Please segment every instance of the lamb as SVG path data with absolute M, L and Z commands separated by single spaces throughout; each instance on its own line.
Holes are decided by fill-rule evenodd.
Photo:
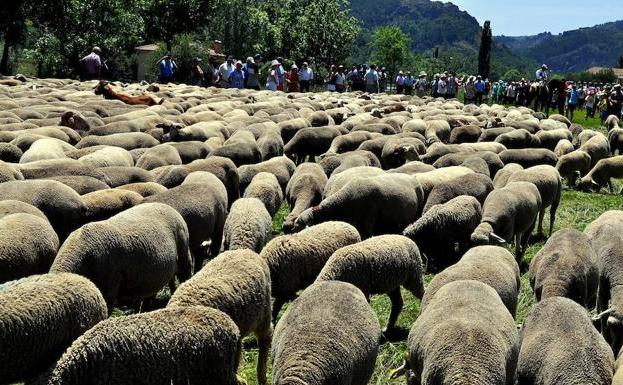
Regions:
M 578 188 L 586 191 L 592 188 L 598 191 L 607 185 L 612 193 L 613 189 L 611 178 L 623 178 L 623 155 L 620 155 L 609 158 L 599 160 L 591 170 L 583 177 L 581 179 L 579 183 Z
M 337 137 L 341 135 L 340 131 L 334 127 L 310 127 L 299 130 L 289 142 L 284 146 L 284 154 L 295 161 L 297 165 L 305 161 L 309 157 L 309 161 L 313 161 L 315 157 L 327 152 L 333 140 Z
M 553 234 L 542 248 L 531 261 L 529 272 L 530 282 L 538 302 L 553 296 L 567 297 L 571 299 L 590 310 L 594 307 L 596 298 L 599 273 L 595 262 L 597 258 L 591 246 L 589 238 L 581 232 L 574 229 L 563 229 Z
M 554 152 L 559 159 L 563 156 L 574 151 L 576 149 L 575 148 L 572 143 L 568 140 L 564 139 L 559 141 L 554 149 Z
M 0 331 L 0 359 L 3 363 L 0 367 L 0 373 L 3 383 L 12 383 L 24 381 L 35 377 L 58 359 L 66 348 L 84 332 L 107 317 L 107 308 L 101 294 L 92 282 L 79 275 L 65 273 L 37 275 L 0 285 L 1 326 Z
M 257 376 L 260 384 L 266 384 L 266 370 L 272 335 L 271 308 L 271 288 L 270 273 L 267 265 L 263 259 L 249 250 L 227 251 L 207 263 L 202 270 L 181 285 L 172 296 L 167 307 L 171 308 L 176 307 L 203 306 L 220 310 L 230 316 L 240 331 L 240 338 L 234 368 L 238 367 L 242 352 L 242 338 L 251 333 L 255 334 L 259 347 L 259 355 L 257 369 Z
M 273 307 L 272 319 L 276 321 L 280 310 L 285 303 L 295 298 L 297 292 L 309 286 L 316 278 L 324 266 L 326 262 L 335 251 L 341 248 L 361 241 L 360 235 L 354 227 L 344 222 L 326 222 L 307 228 L 296 234 L 279 236 L 270 241 L 259 254 L 269 265 L 272 287 L 272 294 L 275 299 Z
M 281 187 L 282 191 L 284 191 L 289 180 L 296 169 L 296 165 L 288 158 L 284 156 L 281 157 L 273 158 L 267 161 L 255 164 L 241 166 L 238 169 L 240 188 L 241 193 L 243 194 L 255 175 L 261 172 L 266 172 L 274 174 L 277 178 Z
M 224 225 L 224 229 L 223 246 L 224 250 L 250 249 L 256 252 L 260 252 L 269 239 L 272 233 L 272 218 L 261 201 L 256 198 L 240 198 L 232 205 Z
M 610 155 L 610 148 L 609 143 L 606 137 L 603 134 L 599 133 L 591 138 L 578 149 L 585 151 L 591 158 L 591 168 L 593 167 L 602 159 L 608 158 Z
M 471 241 L 477 245 L 484 245 L 494 243 L 506 243 L 515 238 L 515 256 L 521 267 L 525 268 L 522 259 L 526 249 L 529 238 L 536 224 L 537 218 L 541 208 L 541 199 L 539 191 L 533 183 L 527 182 L 513 182 L 502 188 L 493 190 L 488 196 L 483 206 L 482 222 L 474 231 L 471 236 Z
M 589 154 L 582 150 L 576 150 L 560 157 L 556 165 L 556 168 L 562 178 L 567 179 L 568 185 L 571 187 L 575 186 L 578 176 L 582 177 L 590 171 L 591 165 L 591 159 Z
M 386 329 L 386 334 L 391 334 L 396 328 L 396 323 L 403 306 L 402 296 L 400 290 L 401 286 L 408 290 L 417 298 L 421 299 L 424 294 L 423 270 L 421 257 L 417 245 L 410 239 L 401 235 L 385 235 L 371 238 L 362 242 L 340 248 L 331 255 L 315 281 L 341 281 L 351 283 L 361 290 L 367 298 L 375 294 L 387 294 L 391 300 L 392 306 Z
M 243 165 L 254 164 L 261 161 L 261 154 L 254 136 L 250 131 L 244 130 L 237 130 L 230 138 L 226 140 L 222 146 L 215 149 L 209 156 L 217 156 L 229 158 L 233 161 L 236 166 L 239 167 Z
M 504 164 L 496 153 L 489 151 L 482 151 L 473 153 L 465 152 L 447 154 L 436 160 L 432 165 L 436 168 L 440 168 L 452 166 L 460 166 L 465 160 L 473 157 L 477 157 L 483 159 L 487 163 L 490 175 L 494 176 L 498 171 L 504 167 Z
M 73 176 L 58 176 L 46 178 L 47 179 L 54 180 L 62 183 L 70 187 L 74 190 L 80 195 L 83 195 L 91 192 L 103 190 L 111 188 L 107 184 L 95 178 L 88 176 Z
M 581 306 L 569 299 L 560 297 L 551 297 L 535 305 L 525 321 L 520 332 L 521 346 L 517 364 L 518 378 L 518 384 L 593 384 L 610 385 L 612 381 L 615 365 L 613 354 L 609 347 L 593 326 L 586 312 Z
M 298 299 L 293 302 L 275 328 L 272 353 L 274 385 L 303 384 L 363 385 L 368 383 L 374 369 L 381 333 L 378 320 L 361 291 L 351 284 L 337 281 L 316 282 L 304 291 Z
M 83 218 L 84 223 L 104 220 L 124 211 L 139 204 L 143 201 L 143 197 L 139 194 L 135 192 L 121 189 L 109 189 L 92 192 L 84 195 L 81 198 L 86 208 Z
M 409 334 L 406 359 L 402 367 L 392 372 L 391 378 L 396 378 L 408 372 L 409 383 L 465 385 L 469 384 L 514 385 L 516 376 L 515 371 L 519 348 L 518 333 L 513 318 L 494 289 L 485 283 L 471 280 L 460 280 L 443 285 L 428 304 L 425 311 L 418 317 Z
M 546 148 L 554 151 L 557 146 L 559 141 L 566 140 L 570 143 L 573 138 L 572 133 L 566 128 L 562 129 L 558 129 L 546 131 L 540 131 L 536 133 L 536 137 L 540 140 L 541 144 L 540 147 Z
M 428 285 L 421 303 L 421 312 L 425 311 L 429 303 L 443 286 L 451 282 L 462 280 L 473 280 L 482 282 L 494 288 L 511 315 L 515 316 L 520 288 L 520 269 L 512 254 L 504 248 L 497 246 L 478 246 L 468 250 L 457 263 L 447 268 L 436 275 Z
M 0 283 L 28 276 L 47 272 L 53 261 L 59 246 L 59 239 L 53 228 L 45 218 L 26 213 L 17 213 L 8 215 L 1 215 L 0 220 Z
M 540 148 L 533 148 L 529 149 L 512 149 L 503 151 L 499 154 L 500 158 L 504 164 L 516 163 L 525 168 L 532 167 L 538 165 L 546 165 L 555 166 L 558 160 L 556 154 L 551 150 Z
M 272 174 L 265 172 L 260 172 L 254 176 L 251 182 L 245 191 L 243 198 L 258 198 L 265 206 L 271 218 L 274 216 L 281 206 L 283 198 L 283 193 L 276 177 Z
M 493 180 L 494 189 L 502 188 L 508 184 L 508 179 L 516 172 L 523 170 L 524 168 L 520 165 L 516 163 L 508 163 L 496 174 Z
M 79 149 L 99 145 L 104 145 L 118 147 L 128 150 L 139 148 L 149 148 L 157 145 L 160 143 L 154 137 L 146 133 L 138 132 L 134 132 L 132 133 L 121 133 L 102 136 L 89 135 L 85 137 L 76 144 L 75 148 Z
M 328 179 L 323 170 L 318 164 L 312 163 L 303 163 L 297 167 L 286 187 L 286 199 L 291 209 L 289 213 L 284 220 L 282 228 L 285 233 L 291 233 L 296 219 L 304 210 L 317 205 L 322 201 L 323 192 Z
M 228 204 L 230 207 L 234 201 L 240 197 L 240 179 L 237 167 L 235 165 L 230 159 L 222 157 L 211 156 L 208 159 L 196 160 L 185 166 L 185 169 L 191 173 L 195 171 L 207 171 L 217 176 L 226 187 Z
M 428 261 L 427 271 L 437 272 L 459 260 L 455 249 L 457 243 L 460 253 L 464 252 L 468 247 L 471 234 L 481 222 L 482 210 L 480 203 L 473 196 L 459 196 L 443 204 L 434 205 L 420 218 L 404 230 L 403 234 L 416 242 Z
M 555 222 L 556 214 L 562 195 L 562 181 L 559 173 L 554 167 L 545 165 L 536 166 L 515 172 L 508 178 L 508 183 L 523 181 L 532 183 L 538 188 L 541 199 L 541 209 L 539 214 L 539 218 L 537 231 L 539 235 L 543 234 L 542 226 L 544 217 L 545 209 L 550 206 L 550 223 L 549 234 L 552 235 L 553 227 Z
M 89 223 L 72 233 L 62 245 L 50 269 L 51 273 L 69 272 L 83 275 L 91 280 L 100 289 L 110 311 L 117 301 L 151 298 L 168 283 L 173 290 L 176 275 L 181 283 L 192 276 L 192 264 L 188 249 L 188 229 L 181 215 L 173 208 L 163 204 L 144 204 L 129 209 L 105 221 Z
M 147 170 L 152 170 L 158 167 L 169 165 L 180 165 L 183 163 L 178 151 L 173 147 L 167 144 L 161 144 L 148 149 L 138 160 L 136 163 L 137 167 Z
M 319 163 L 322 167 L 326 175 L 330 176 L 334 174 L 338 174 L 350 168 L 365 166 L 376 167 L 381 168 L 381 164 L 378 158 L 372 153 L 368 151 L 356 150 L 340 154 L 334 155 L 328 155 L 322 159 Z
M 110 318 L 98 324 L 74 342 L 44 378 L 38 381 L 44 385 L 89 383 L 94 385 L 115 384 L 121 385 L 166 383 L 173 384 L 242 385 L 236 376 L 235 360 L 240 333 L 234 322 L 222 311 L 201 306 L 170 308 L 123 317 Z
M 418 218 L 424 203 L 424 194 L 417 177 L 401 174 L 383 174 L 375 177 L 355 179 L 333 194 L 324 199 L 319 205 L 304 211 L 295 222 L 295 231 L 302 229 L 303 227 L 329 220 L 338 220 L 347 222 L 356 227 L 364 239 L 377 235 L 395 233 L 399 233 Z

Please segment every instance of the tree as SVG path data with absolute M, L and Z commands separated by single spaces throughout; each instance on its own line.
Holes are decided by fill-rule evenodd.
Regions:
M 395 74 L 400 66 L 406 64 L 410 56 L 410 38 L 397 26 L 381 27 L 375 30 L 370 44 L 372 51 L 371 60 L 377 63 L 385 65 L 388 68 L 390 75 Z
M 478 74 L 485 78 L 490 78 L 491 62 L 492 31 L 490 25 L 490 21 L 485 21 L 482 33 L 478 59 Z
M 506 81 L 517 81 L 521 79 L 522 75 L 520 71 L 516 69 L 509 69 L 502 77 L 502 79 Z
M 621 55 L 618 60 L 618 68 L 619 68 L 623 69 L 623 55 Z

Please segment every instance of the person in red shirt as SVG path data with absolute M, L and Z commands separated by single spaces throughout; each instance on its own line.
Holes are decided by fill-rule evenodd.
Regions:
M 299 78 L 298 67 L 294 63 L 291 68 L 291 69 L 292 70 L 285 74 L 287 88 L 287 92 L 291 93 L 300 92 Z

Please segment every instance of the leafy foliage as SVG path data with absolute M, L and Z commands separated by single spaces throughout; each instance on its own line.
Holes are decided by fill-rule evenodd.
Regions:
M 380 64 L 385 65 L 391 74 L 395 74 L 398 68 L 406 64 L 411 58 L 409 47 L 410 43 L 410 38 L 397 26 L 390 26 L 386 27 L 381 27 L 375 30 L 370 44 L 372 51 L 371 58 L 373 62 Z

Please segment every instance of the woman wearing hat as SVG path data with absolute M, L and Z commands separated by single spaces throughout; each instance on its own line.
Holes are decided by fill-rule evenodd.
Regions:
M 273 91 L 277 91 L 278 86 L 279 82 L 278 74 L 277 70 L 280 65 L 280 64 L 277 60 L 273 60 L 271 63 L 270 71 L 269 72 L 266 83 L 266 88 L 269 90 Z
M 286 84 L 287 88 L 287 92 L 290 93 L 300 92 L 299 78 L 299 74 L 297 65 L 293 64 L 290 71 L 285 75 Z
M 417 96 L 421 98 L 425 96 L 427 92 L 428 88 L 428 82 L 426 78 L 427 74 L 423 70 L 419 75 L 418 79 L 415 84 L 416 94 Z
M 197 86 L 202 86 L 204 81 L 204 72 L 200 65 L 201 61 L 201 59 L 196 57 L 192 59 L 191 78 L 191 84 Z
M 258 90 L 260 89 L 259 82 L 259 67 L 254 58 L 252 57 L 248 57 L 243 67 L 243 71 L 245 75 L 245 88 Z
M 245 78 L 244 73 L 242 70 L 243 65 L 241 61 L 237 61 L 235 64 L 235 68 L 231 73 L 229 77 L 229 81 L 231 88 L 242 89 L 246 88 L 245 87 Z

